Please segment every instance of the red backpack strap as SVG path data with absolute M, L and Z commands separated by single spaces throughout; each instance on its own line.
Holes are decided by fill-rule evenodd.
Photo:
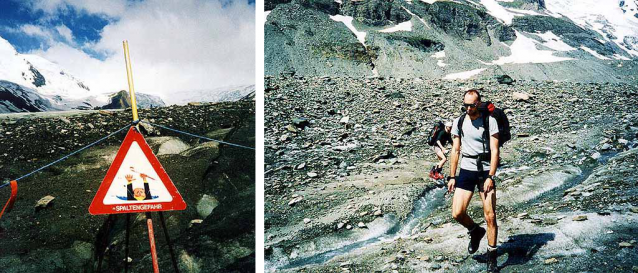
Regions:
M 11 195 L 9 199 L 3 208 L 1 212 L 0 210 L 0 220 L 2 217 L 6 210 L 7 213 L 10 212 L 16 199 L 18 187 L 17 186 L 17 181 L 14 180 L 10 182 L 11 190 Z
M 487 108 L 490 114 L 494 113 L 493 112 L 496 108 L 494 104 L 490 102 L 487 102 Z

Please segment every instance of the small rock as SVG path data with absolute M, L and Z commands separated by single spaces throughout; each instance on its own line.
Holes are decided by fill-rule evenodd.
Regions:
M 304 163 L 302 163 L 296 166 L 297 171 L 298 170 L 300 170 L 304 168 L 306 164 Z
M 313 172 L 308 172 L 307 175 L 308 177 L 313 178 L 317 177 L 318 175 L 317 173 Z
M 583 221 L 588 219 L 586 215 L 577 215 L 579 216 L 575 216 L 571 219 L 574 221 Z
M 293 206 L 297 203 L 298 203 L 303 200 L 303 197 L 301 196 L 297 196 L 299 197 L 296 197 L 289 201 L 288 204 L 289 206 Z
M 192 220 L 191 220 L 189 224 L 189 228 L 191 228 L 195 225 L 201 224 L 204 221 L 201 219 L 194 219 Z
M 603 151 L 606 151 L 610 149 L 612 146 L 610 144 L 606 143 L 601 147 L 602 152 Z
M 621 242 L 620 244 L 619 242 L 619 247 L 622 248 L 632 248 L 633 246 L 633 244 L 629 242 Z
M 341 118 L 339 122 L 343 124 L 345 124 L 349 123 L 349 117 L 345 116 Z
M 526 93 L 518 92 L 513 92 L 512 94 L 512 98 L 517 101 L 528 101 L 530 99 L 530 95 Z
M 220 204 L 218 200 L 215 197 L 204 194 L 197 204 L 197 211 L 199 215 L 203 218 L 205 218 L 212 214 L 213 210 Z
M 308 218 L 304 218 L 303 220 L 305 224 L 307 224 L 311 222 L 312 221 Z
M 547 259 L 543 262 L 546 264 L 553 264 L 558 262 L 559 261 L 555 258 L 551 258 Z
M 376 210 L 373 215 L 376 216 L 382 216 L 383 214 L 381 210 L 379 209 L 380 210 Z
M 598 152 L 595 152 L 595 153 L 591 155 L 591 159 L 592 158 L 596 160 L 600 158 L 601 156 L 602 155 Z
M 351 230 L 353 228 L 351 224 L 350 226 L 349 223 L 346 227 L 347 230 Z
M 294 118 L 292 121 L 294 125 L 295 126 L 303 130 L 304 128 L 310 124 L 308 120 L 305 118 Z
M 366 223 L 360 222 L 358 224 L 359 229 L 360 228 L 366 228 L 368 227 L 364 224 Z
M 634 213 L 638 213 L 638 207 L 634 207 L 630 208 L 630 211 Z
M 344 227 L 346 225 L 343 223 L 338 223 L 337 226 L 337 230 L 338 230 Z
M 283 135 L 278 139 L 282 142 L 285 142 L 290 140 L 290 136 L 287 134 L 285 134 Z
M 296 133 L 299 131 L 292 125 L 288 125 L 285 127 L 287 131 L 294 133 Z
M 528 217 L 528 213 L 520 213 L 517 217 L 517 218 L 522 219 Z
M 436 270 L 440 269 L 442 267 L 438 264 L 432 264 L 431 269 Z
M 35 206 L 36 211 L 38 211 L 51 205 L 51 203 L 55 198 L 55 197 L 48 195 L 42 198 L 38 201 L 37 202 Z
M 419 259 L 422 261 L 429 261 L 430 259 L 430 257 L 428 256 L 424 256 Z

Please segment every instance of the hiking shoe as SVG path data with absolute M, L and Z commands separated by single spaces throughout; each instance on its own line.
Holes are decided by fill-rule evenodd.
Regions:
M 477 225 L 475 229 L 471 232 L 467 232 L 470 236 L 470 241 L 468 245 L 468 250 L 469 254 L 471 254 L 475 253 L 478 249 L 480 245 L 481 239 L 485 236 L 486 232 L 487 231 L 483 228 Z
M 444 179 L 444 175 L 439 172 L 438 172 L 436 176 L 436 179 Z
M 498 272 L 497 259 L 497 249 L 491 250 L 488 249 L 487 254 L 487 272 Z

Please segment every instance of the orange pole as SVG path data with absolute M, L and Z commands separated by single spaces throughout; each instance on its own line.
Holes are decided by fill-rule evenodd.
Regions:
M 157 256 L 154 237 L 152 220 L 150 212 L 146 212 L 146 214 L 148 230 L 150 245 L 151 254 L 152 258 L 154 273 L 159 273 L 159 270 Z

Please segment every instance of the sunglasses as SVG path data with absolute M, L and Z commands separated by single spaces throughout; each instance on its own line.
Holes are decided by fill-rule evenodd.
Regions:
M 467 108 L 472 107 L 477 107 L 479 103 L 480 102 L 476 102 L 472 104 L 467 104 L 463 103 L 463 107 Z

